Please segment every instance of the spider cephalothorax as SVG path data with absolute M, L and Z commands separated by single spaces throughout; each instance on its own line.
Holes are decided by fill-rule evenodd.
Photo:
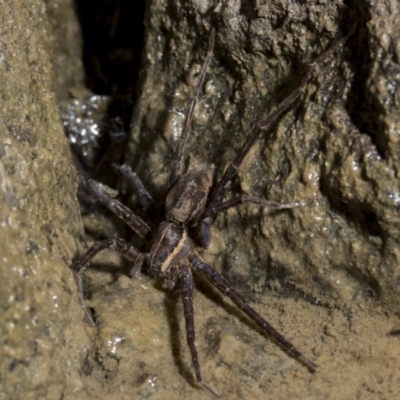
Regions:
M 83 293 L 80 273 L 97 253 L 104 249 L 110 249 L 119 252 L 132 263 L 131 276 L 144 269 L 152 276 L 165 282 L 170 287 L 179 286 L 184 309 L 188 345 L 190 350 L 197 382 L 204 388 L 212 393 L 217 394 L 203 381 L 195 343 L 193 296 L 194 285 L 192 271 L 204 278 L 226 296 L 264 331 L 268 334 L 290 355 L 306 366 L 311 371 L 315 371 L 316 365 L 308 359 L 265 320 L 233 289 L 223 276 L 202 260 L 195 248 L 207 248 L 211 239 L 209 225 L 220 212 L 244 203 L 249 203 L 261 207 L 271 207 L 277 209 L 296 207 L 298 203 L 281 204 L 244 195 L 240 195 L 225 201 L 223 200 L 226 188 L 260 133 L 270 127 L 300 96 L 313 69 L 313 65 L 308 66 L 300 85 L 267 116 L 256 124 L 233 160 L 228 166 L 220 179 L 214 181 L 214 167 L 210 165 L 201 166 L 184 173 L 182 165 L 182 155 L 198 94 L 203 83 L 208 65 L 211 59 L 215 36 L 215 30 L 211 28 L 208 51 L 186 114 L 182 132 L 177 144 L 171 166 L 168 192 L 165 202 L 165 216 L 154 230 L 132 211 L 117 200 L 109 196 L 99 183 L 92 180 L 86 181 L 86 186 L 99 202 L 106 206 L 138 234 L 147 243 L 142 252 L 123 239 L 108 239 L 94 244 L 72 268 L 78 284 L 80 298 L 83 305 Z M 156 209 L 151 197 L 135 173 L 127 165 L 114 167 L 121 174 L 130 182 L 137 194 L 144 212 Z M 320 57 L 317 63 L 324 59 L 346 39 L 343 39 Z

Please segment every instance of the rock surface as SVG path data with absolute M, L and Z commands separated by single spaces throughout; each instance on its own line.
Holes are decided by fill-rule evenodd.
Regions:
M 298 2 L 285 1 L 223 2 L 218 19 L 210 16 L 219 2 L 158 0 L 147 2 L 145 47 L 139 100 L 132 122 L 128 161 L 158 200 L 164 198 L 174 140 L 179 136 L 187 104 L 205 55 L 210 24 L 217 28 L 214 56 L 195 113 L 186 151 L 187 164 L 215 164 L 218 179 L 254 124 L 296 87 L 306 66 L 355 27 L 354 33 L 340 50 L 312 74 L 303 95 L 274 128 L 262 134 L 246 158 L 227 195 L 243 193 L 284 203 L 298 201 L 301 206 L 275 213 L 249 206 L 228 210 L 214 221 L 212 247 L 202 254 L 272 324 L 319 366 L 313 375 L 261 334 L 227 301 L 201 280 L 196 281 L 195 316 L 198 348 L 205 381 L 227 399 L 272 398 L 349 399 L 390 399 L 398 397 L 400 339 L 387 332 L 399 330 L 398 305 L 400 267 L 398 262 L 399 198 L 399 11 L 398 1 L 362 2 L 353 10 L 339 0 Z M 3 26 L 10 26 L 10 35 L 2 44 L 2 93 L 13 93 L 2 108 L 1 209 L 2 252 L 1 313 L 0 329 L 5 353 L 1 363 L 0 399 L 18 390 L 21 398 L 160 399 L 209 398 L 208 394 L 194 387 L 192 367 L 187 348 L 179 293 L 170 293 L 146 276 L 131 280 L 116 271 L 121 259 L 107 252 L 92 263 L 103 268 L 85 273 L 92 293 L 88 304 L 96 311 L 97 329 L 87 329 L 91 343 L 89 357 L 83 362 L 87 339 L 68 267 L 83 233 L 75 197 L 76 181 L 54 104 L 49 59 L 54 59 L 57 47 L 42 31 L 58 25 L 45 19 L 58 14 L 37 0 L 34 7 L 22 8 L 11 2 L 8 9 L 2 9 Z M 72 84 L 68 77 L 57 77 L 57 87 Z M 10 9 L 18 11 L 18 24 L 10 19 Z M 83 72 L 74 58 L 77 82 Z M 62 100 L 65 87 L 56 96 Z
M 0 399 L 56 399 L 71 396 L 82 389 L 81 363 L 89 343 L 81 321 L 81 311 L 75 297 L 76 289 L 69 268 L 76 250 L 76 239 L 83 238 L 83 227 L 76 198 L 77 180 L 67 141 L 64 135 L 53 90 L 60 81 L 54 77 L 56 52 L 61 57 L 60 48 L 56 49 L 57 35 L 49 21 L 49 14 L 72 14 L 72 1 L 56 2 L 55 9 L 38 0 L 23 2 L 10 0 L 1 4 L 0 11 L 0 77 L 1 106 L 0 111 L 0 276 Z M 77 22 L 69 19 L 70 27 L 79 33 Z M 64 81 L 72 82 L 67 78 L 69 71 L 67 65 L 64 69 Z M 74 71 L 75 84 L 83 74 Z M 64 45 L 67 37 L 64 31 L 63 36 Z M 66 23 L 59 26 L 65 28 Z

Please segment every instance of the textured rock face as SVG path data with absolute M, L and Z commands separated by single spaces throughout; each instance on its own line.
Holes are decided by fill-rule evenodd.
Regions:
M 400 271 L 397 248 L 398 232 L 399 181 L 397 176 L 398 110 L 395 17 L 383 17 L 392 28 L 379 29 L 383 7 L 349 10 L 340 1 L 289 5 L 286 1 L 244 6 L 228 1 L 216 22 L 217 36 L 214 58 L 196 113 L 187 151 L 199 163 L 215 163 L 218 178 L 252 126 L 298 85 L 304 67 L 352 29 L 357 18 L 358 27 L 344 48 L 330 59 L 330 65 L 314 73 L 302 98 L 275 128 L 265 133 L 252 149 L 239 172 L 235 184 L 244 192 L 281 202 L 300 201 L 303 206 L 275 215 L 249 207 L 228 211 L 229 219 L 218 218 L 218 237 L 228 226 L 223 253 L 216 249 L 220 257 L 228 257 L 232 274 L 241 276 L 247 283 L 267 287 L 276 279 L 299 294 L 341 306 L 356 298 L 376 297 L 393 310 L 397 310 Z M 146 55 L 143 94 L 133 123 L 132 162 L 153 181 L 164 182 L 168 171 L 171 146 L 180 129 L 184 110 L 199 67 L 204 57 L 211 5 L 201 2 L 167 4 L 156 1 L 148 17 L 147 47 L 153 50 Z M 147 157 L 139 157 L 138 143 L 147 143 Z M 171 21 L 178 14 L 178 22 Z
M 62 398 L 80 390 L 82 386 L 80 375 L 80 360 L 85 354 L 85 345 L 88 341 L 81 324 L 81 312 L 73 295 L 75 286 L 68 267 L 76 250 L 75 239 L 82 235 L 82 225 L 76 195 L 77 181 L 68 146 L 61 126 L 54 94 L 53 69 L 52 61 L 56 58 L 52 40 L 57 39 L 47 19 L 51 11 L 43 2 L 34 0 L 24 5 L 17 1 L 2 2 L 0 16 L 2 33 L 0 40 L 0 88 L 1 96 L 0 119 L 0 276 L 0 339 L 1 343 L 0 368 L 0 399 L 11 399 Z M 72 16 L 71 2 L 58 2 L 58 13 Z M 78 33 L 77 25 L 70 19 L 70 27 Z M 84 76 L 75 71 L 75 79 Z M 67 80 L 67 67 L 63 78 Z
M 300 207 L 275 213 L 246 205 L 219 215 L 213 227 L 213 245 L 202 256 L 224 274 L 252 305 L 320 367 L 313 375 L 277 348 L 204 282 L 198 280 L 195 306 L 198 350 L 205 380 L 226 398 L 306 398 L 398 398 L 400 342 L 386 333 L 400 326 L 397 316 L 400 266 L 398 260 L 399 198 L 399 10 L 397 0 L 361 4 L 352 10 L 341 1 L 225 1 L 218 17 L 211 22 L 210 16 L 218 2 L 156 0 L 147 2 L 146 37 L 140 96 L 132 124 L 128 161 L 156 197 L 164 198 L 174 140 L 179 136 L 187 104 L 205 54 L 210 23 L 217 28 L 214 56 L 198 103 L 186 150 L 187 164 L 214 164 L 217 180 L 254 124 L 295 88 L 305 67 L 357 24 L 353 36 L 326 66 L 315 70 L 302 97 L 274 128 L 262 135 L 245 160 L 227 195 L 244 193 L 284 203 L 298 201 Z M 50 89 L 57 86 L 57 99 L 63 99 L 67 85 L 80 83 L 82 72 L 72 47 L 55 46 L 57 33 L 49 39 L 43 30 L 59 18 L 77 25 L 71 13 L 67 19 L 38 1 L 24 9 L 15 2 L 2 9 L 3 26 L 10 26 L 10 36 L 0 43 L 3 93 L 0 166 L 2 279 L 0 283 L 2 344 L 0 397 L 9 398 L 17 389 L 21 398 L 86 398 L 205 398 L 209 395 L 191 386 L 193 373 L 188 353 L 179 295 L 163 291 L 146 276 L 133 280 L 105 271 L 88 271 L 92 291 L 89 305 L 95 309 L 97 328 L 89 331 L 93 350 L 83 370 L 80 363 L 87 343 L 68 267 L 76 250 L 75 239 L 84 236 L 75 198 L 76 181 Z M 66 57 L 73 57 L 75 75 L 69 71 L 50 82 L 50 61 L 58 72 Z M 118 257 L 107 256 L 93 264 L 118 265 Z M 71 11 L 71 2 L 56 2 Z M 19 18 L 10 20 L 11 9 Z

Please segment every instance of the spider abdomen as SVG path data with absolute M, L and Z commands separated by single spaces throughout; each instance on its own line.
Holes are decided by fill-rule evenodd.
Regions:
M 166 222 L 161 223 L 154 236 L 150 252 L 150 270 L 157 275 L 163 277 L 167 276 L 171 268 L 185 258 L 194 244 L 187 234 L 187 229 L 172 222 L 164 221 Z

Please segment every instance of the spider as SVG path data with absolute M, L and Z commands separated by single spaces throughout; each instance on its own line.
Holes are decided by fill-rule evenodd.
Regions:
M 218 214 L 228 209 L 245 203 L 277 209 L 297 207 L 298 203 L 282 204 L 245 195 L 240 195 L 224 201 L 224 194 L 229 183 L 235 175 L 243 160 L 261 133 L 269 128 L 301 95 L 314 68 L 344 42 L 348 36 L 338 41 L 312 64 L 308 65 L 299 86 L 264 118 L 255 125 L 242 146 L 219 180 L 213 183 L 214 165 L 205 165 L 183 172 L 183 153 L 194 109 L 212 57 L 215 38 L 215 28 L 210 28 L 210 34 L 207 53 L 204 61 L 186 113 L 181 135 L 176 145 L 171 164 L 168 191 L 165 202 L 165 212 L 161 223 L 156 227 L 151 227 L 132 211 L 110 195 L 104 185 L 90 179 L 86 181 L 87 187 L 98 202 L 104 205 L 116 215 L 147 243 L 143 250 L 138 249 L 123 239 L 106 239 L 92 245 L 82 257 L 72 268 L 78 287 L 79 298 L 90 322 L 94 323 L 84 306 L 81 273 L 95 255 L 104 249 L 113 250 L 120 253 L 133 264 L 130 274 L 134 276 L 146 267 L 149 275 L 166 283 L 169 288 L 178 287 L 182 298 L 186 328 L 187 341 L 190 352 L 197 384 L 214 395 L 218 393 L 203 380 L 195 339 L 193 296 L 194 287 L 193 272 L 204 278 L 224 295 L 230 298 L 236 306 L 260 327 L 263 332 L 271 336 L 278 345 L 290 356 L 297 360 L 312 372 L 316 371 L 316 364 L 305 356 L 291 343 L 249 305 L 240 294 L 233 289 L 226 279 L 203 260 L 198 252 L 198 248 L 207 248 L 211 243 L 210 225 Z M 151 196 L 136 174 L 127 165 L 119 166 L 114 165 L 114 169 L 129 181 L 136 193 L 143 209 L 149 214 L 155 212 L 155 205 Z

